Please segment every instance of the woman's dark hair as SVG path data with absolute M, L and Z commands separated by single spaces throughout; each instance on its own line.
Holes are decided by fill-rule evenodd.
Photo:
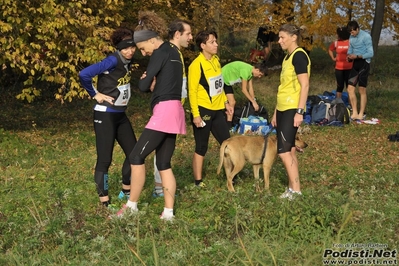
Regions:
M 113 45 L 115 46 L 123 40 L 130 39 L 134 38 L 133 37 L 134 32 L 131 30 L 127 28 L 118 28 L 112 33 L 110 38 Z
M 195 42 L 200 51 L 202 51 L 201 44 L 204 44 L 209 40 L 209 36 L 212 35 L 217 39 L 217 33 L 213 30 L 205 30 L 198 32 L 195 38 Z
M 337 27 L 336 34 L 337 32 L 338 40 L 348 40 L 350 37 L 350 33 L 347 28 L 348 27 Z
M 137 27 L 136 25 L 135 31 L 148 30 L 155 32 L 162 38 L 166 37 L 168 32 L 165 20 L 154 12 L 152 11 L 140 11 L 139 14 L 139 22 Z

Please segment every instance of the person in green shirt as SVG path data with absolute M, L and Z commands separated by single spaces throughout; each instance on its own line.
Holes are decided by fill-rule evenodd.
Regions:
M 241 91 L 251 103 L 256 111 L 259 111 L 259 106 L 256 100 L 253 87 L 252 78 L 255 77 L 260 78 L 263 76 L 267 75 L 267 66 L 263 63 L 258 63 L 254 65 L 249 64 L 245 62 L 239 61 L 236 61 L 229 63 L 222 67 L 222 73 L 224 84 L 224 90 L 228 100 L 229 104 L 234 108 L 236 102 L 234 96 L 234 92 L 232 86 L 235 84 L 241 83 Z M 232 126 L 233 114 L 227 114 L 227 122 L 230 129 Z

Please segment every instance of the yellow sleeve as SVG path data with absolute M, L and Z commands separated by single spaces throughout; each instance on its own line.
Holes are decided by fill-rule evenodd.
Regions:
M 201 73 L 200 64 L 200 59 L 199 61 L 197 57 L 190 65 L 188 71 L 188 94 L 191 110 L 193 117 L 197 117 L 201 115 L 200 114 L 198 106 L 198 92 L 200 84 L 200 77 Z

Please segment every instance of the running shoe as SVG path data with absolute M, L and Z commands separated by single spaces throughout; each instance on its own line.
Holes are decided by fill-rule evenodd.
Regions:
M 122 191 L 121 190 L 118 196 L 118 199 L 121 200 L 128 200 L 130 196 L 130 195 L 129 191 L 128 193 L 125 193 Z
M 123 217 L 126 213 L 131 212 L 138 212 L 138 209 L 135 210 L 129 207 L 125 204 L 124 204 L 120 210 L 114 215 L 117 217 Z
M 162 197 L 164 197 L 164 195 L 163 191 L 159 193 L 160 192 L 156 192 L 158 191 L 154 188 L 152 196 L 155 198 Z
M 205 188 L 206 186 L 206 184 L 202 181 L 198 184 L 194 184 L 197 186 L 195 187 L 201 188 Z
M 163 211 L 161 215 L 160 216 L 161 221 L 162 220 L 169 221 L 169 222 L 173 221 L 175 216 L 174 215 L 170 217 L 165 217 Z
M 298 196 L 302 196 L 302 193 L 299 191 L 294 191 L 290 188 L 287 188 L 285 192 L 279 197 L 281 198 L 285 198 L 291 201 L 298 197 Z

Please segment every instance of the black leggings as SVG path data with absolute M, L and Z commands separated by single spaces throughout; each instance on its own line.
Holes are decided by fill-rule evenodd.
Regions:
M 367 87 L 368 82 L 368 78 L 370 67 L 370 65 L 366 60 L 362 59 L 355 59 L 353 63 L 353 66 L 349 76 L 348 83 L 350 85 L 354 86 L 358 85 L 361 87 Z
M 232 86 L 225 84 L 224 83 L 224 88 L 225 94 L 234 94 L 234 91 Z
M 94 127 L 96 138 L 97 159 L 94 178 L 96 183 L 99 196 L 108 196 L 108 170 L 112 160 L 114 144 L 116 139 L 119 144 L 125 155 L 125 159 L 122 168 L 122 183 L 126 185 L 130 185 L 130 177 L 131 171 L 128 157 L 137 142 L 134 131 L 128 118 L 124 112 L 115 113 L 94 111 Z
M 209 137 L 211 132 L 220 145 L 226 139 L 230 138 L 229 128 L 226 120 L 224 110 L 210 110 L 199 106 L 200 115 L 202 119 L 206 124 L 205 127 L 196 127 L 194 123 L 192 123 L 196 147 L 194 152 L 204 157 L 208 149 Z M 191 122 L 193 122 L 192 114 L 191 116 Z
M 135 165 L 140 165 L 144 164 L 145 158 L 152 152 L 156 149 L 156 165 L 159 171 L 166 170 L 171 168 L 171 159 L 175 149 L 176 138 L 177 134 L 166 133 L 145 128 L 140 137 L 129 157 L 130 164 Z
M 345 87 L 347 87 L 348 83 L 349 75 L 351 71 L 350 69 L 348 70 L 341 70 L 335 69 L 335 73 L 337 84 L 337 86 L 336 91 L 342 93 Z
M 284 111 L 276 111 L 276 116 L 277 126 L 276 130 L 277 134 L 277 143 L 278 154 L 283 153 L 290 152 L 293 146 L 295 148 L 295 139 L 298 127 L 294 127 L 294 117 L 296 113 L 296 109 L 291 109 Z

